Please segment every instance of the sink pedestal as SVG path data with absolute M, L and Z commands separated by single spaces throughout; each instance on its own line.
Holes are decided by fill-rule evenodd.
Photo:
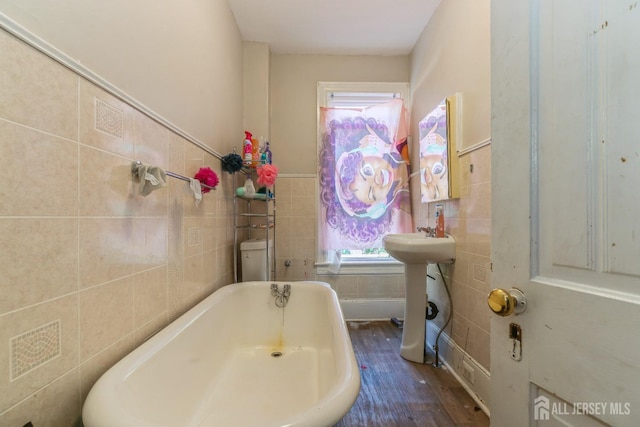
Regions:
M 455 240 L 450 235 L 443 238 L 428 237 L 419 233 L 401 233 L 397 234 L 388 234 L 383 237 L 383 244 L 386 250 L 391 256 L 405 264 L 405 316 L 400 354 L 404 359 L 419 363 L 424 363 L 425 345 L 426 313 L 427 302 L 426 297 L 426 289 L 427 267 L 428 263 L 452 263 L 455 259 Z
M 427 263 L 421 263 L 419 264 L 405 264 L 405 314 L 400 352 L 401 357 L 412 362 L 424 363 L 425 345 L 427 296 L 426 291 Z

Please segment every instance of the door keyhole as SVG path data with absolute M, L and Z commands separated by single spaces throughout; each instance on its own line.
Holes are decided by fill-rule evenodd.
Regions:
M 514 360 L 519 362 L 522 358 L 522 333 L 521 326 L 515 323 L 510 323 L 509 328 L 509 337 L 512 341 L 510 351 L 510 357 Z

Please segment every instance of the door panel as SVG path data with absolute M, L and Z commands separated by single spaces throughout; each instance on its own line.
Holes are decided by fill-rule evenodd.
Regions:
M 603 95 L 606 103 L 606 122 L 603 131 L 605 143 L 606 203 L 606 238 L 603 244 L 607 248 L 604 269 L 610 272 L 636 276 L 640 275 L 640 264 L 638 257 L 640 250 L 640 196 L 640 140 L 638 136 L 638 126 L 640 126 L 640 84 L 638 80 L 640 67 L 640 56 L 637 52 L 640 41 L 639 9 L 637 2 L 614 1 L 604 3 L 606 31 L 602 31 L 602 37 L 605 86 Z
M 589 234 L 591 217 L 588 213 L 591 193 L 585 190 L 585 185 L 589 183 L 588 169 L 584 167 L 590 161 L 586 143 L 590 138 L 589 115 L 590 95 L 588 89 L 588 76 L 585 72 L 588 41 L 585 36 L 591 20 L 588 14 L 576 14 L 566 11 L 569 2 L 542 3 L 539 22 L 540 27 L 549 26 L 548 30 L 538 32 L 539 53 L 533 52 L 539 63 L 537 74 L 539 113 L 539 141 L 552 141 L 552 144 L 540 144 L 538 152 L 539 159 L 538 186 L 540 196 L 547 202 L 541 206 L 541 230 L 547 237 L 552 249 L 543 253 L 550 255 L 552 259 L 543 259 L 542 263 L 583 269 L 590 267 Z M 554 19 L 555 14 L 573 16 L 569 21 Z
M 531 69 L 537 88 L 537 180 L 539 216 L 540 274 L 622 290 L 635 290 L 635 279 L 619 277 L 612 281 L 600 274 L 576 276 L 572 269 L 640 276 L 640 264 L 637 260 L 640 252 L 640 199 L 634 189 L 640 188 L 640 143 L 638 125 L 640 118 L 640 85 L 637 81 L 640 62 L 636 44 L 640 41 L 640 9 L 620 1 L 607 2 L 590 0 L 577 9 L 572 1 L 540 2 L 538 26 L 531 31 L 538 40 L 538 53 L 532 52 L 537 61 L 537 69 Z
M 537 319 L 528 328 L 530 336 L 528 340 L 523 337 L 523 348 L 526 344 L 530 353 L 530 381 L 569 402 L 586 402 L 600 405 L 627 404 L 634 408 L 640 408 L 638 389 L 640 382 L 640 370 L 638 366 L 638 343 L 636 330 L 638 326 L 638 304 L 613 298 L 594 289 L 592 294 L 582 286 L 566 283 L 561 283 L 557 280 L 544 281 L 539 277 L 532 283 L 527 294 L 530 314 Z M 608 407 L 602 413 L 594 414 L 594 418 L 613 425 L 637 425 L 637 412 L 635 424 L 627 414 L 611 414 Z

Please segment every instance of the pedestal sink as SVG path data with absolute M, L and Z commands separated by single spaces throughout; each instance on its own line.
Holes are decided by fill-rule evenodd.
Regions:
M 455 240 L 450 235 L 443 238 L 428 237 L 423 233 L 401 233 L 399 234 L 388 234 L 383 237 L 383 245 L 385 249 L 392 257 L 405 264 L 405 315 L 400 353 L 403 359 L 424 364 L 425 331 L 426 287 L 427 263 L 452 263 L 455 259 Z

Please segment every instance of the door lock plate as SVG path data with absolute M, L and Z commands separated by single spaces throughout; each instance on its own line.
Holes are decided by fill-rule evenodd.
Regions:
M 521 361 L 522 357 L 522 331 L 521 326 L 515 323 L 509 323 L 509 333 L 510 343 L 509 348 L 510 356 L 513 360 L 517 361 Z

